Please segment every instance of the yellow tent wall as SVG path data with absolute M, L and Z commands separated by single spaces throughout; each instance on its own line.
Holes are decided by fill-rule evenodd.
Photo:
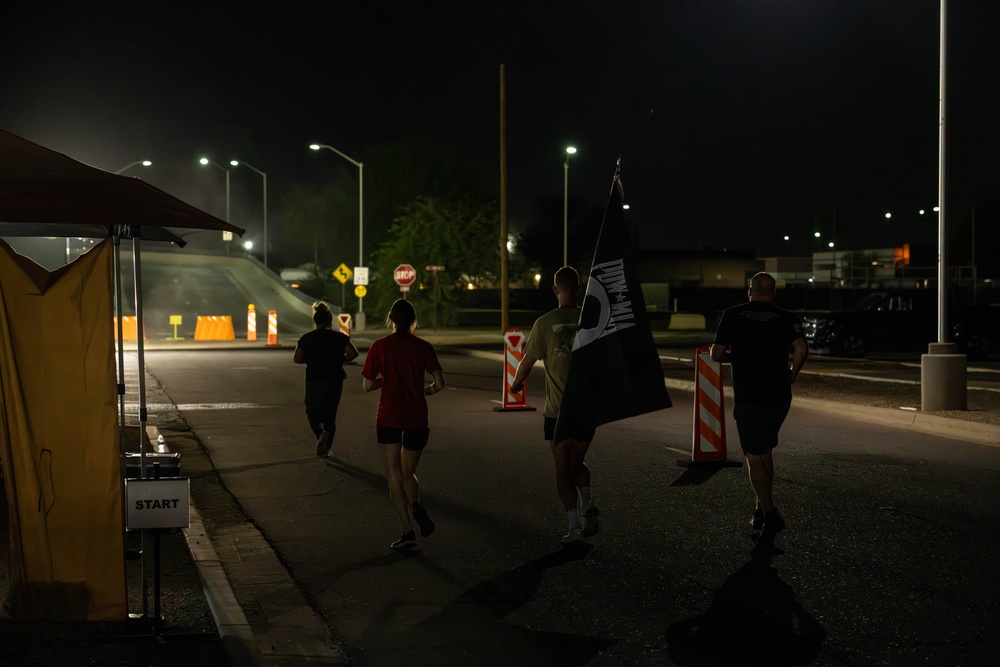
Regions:
M 111 240 L 106 240 L 71 264 L 50 273 L 0 240 L 0 450 L 9 509 L 10 542 L 9 591 L 0 616 L 16 620 L 121 620 L 127 617 L 123 548 L 120 454 L 113 338 L 113 280 Z

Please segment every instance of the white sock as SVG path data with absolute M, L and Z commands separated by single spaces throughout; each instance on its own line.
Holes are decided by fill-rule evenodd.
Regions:
M 592 501 L 591 490 L 590 486 L 580 487 L 579 492 L 583 506 L 589 505 Z
M 575 529 L 581 528 L 578 510 L 574 508 L 566 512 L 570 530 Z

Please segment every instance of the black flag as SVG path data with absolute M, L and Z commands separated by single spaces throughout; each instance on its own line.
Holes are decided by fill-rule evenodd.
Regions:
M 568 377 L 555 431 L 556 443 L 599 425 L 665 408 L 671 407 L 636 272 L 631 227 L 624 214 L 619 160 L 597 244 L 579 324 L 571 356 Z

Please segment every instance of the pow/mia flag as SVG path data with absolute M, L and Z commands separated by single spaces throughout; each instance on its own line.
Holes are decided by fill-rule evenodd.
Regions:
M 555 431 L 555 442 L 559 442 L 598 425 L 671 407 L 635 269 L 631 227 L 623 213 L 623 199 L 619 160 L 600 232 L 570 361 L 570 369 Z

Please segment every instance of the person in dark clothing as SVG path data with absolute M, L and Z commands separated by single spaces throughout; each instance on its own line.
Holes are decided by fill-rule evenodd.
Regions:
M 775 279 L 769 274 L 762 272 L 753 276 L 748 292 L 748 302 L 726 310 L 720 320 L 710 354 L 714 362 L 731 362 L 734 397 L 734 416 L 756 501 L 751 526 L 771 537 L 784 528 L 785 524 L 773 502 L 774 468 L 772 450 L 778 443 L 778 433 L 791 404 L 791 388 L 808 355 L 808 348 L 798 316 L 773 304 L 776 292 Z
M 358 351 L 347 335 L 333 328 L 333 315 L 325 301 L 317 301 L 313 306 L 314 330 L 303 335 L 298 342 L 293 358 L 294 363 L 306 365 L 306 381 L 305 400 L 307 421 L 317 438 L 316 451 L 317 456 L 327 456 L 331 449 L 336 426 L 336 417 L 346 375 L 343 365 L 358 357 Z

